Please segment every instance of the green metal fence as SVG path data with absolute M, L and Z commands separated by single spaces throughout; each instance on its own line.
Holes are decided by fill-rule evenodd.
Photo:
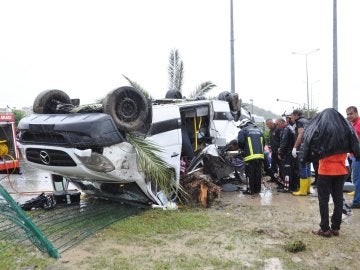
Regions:
M 85 239 L 93 235 L 100 230 L 114 222 L 142 212 L 144 208 L 112 201 L 102 200 L 94 198 L 82 198 L 80 203 L 65 206 L 57 205 L 52 209 L 47 210 L 23 211 L 21 207 L 17 204 L 8 192 L 0 184 L 0 244 L 5 242 L 12 243 L 18 243 L 22 245 L 32 247 L 34 245 L 40 250 L 47 253 L 52 257 L 59 258 L 61 253 L 75 246 Z M 0 245 L 0 253 L 2 248 L 6 248 L 6 245 Z

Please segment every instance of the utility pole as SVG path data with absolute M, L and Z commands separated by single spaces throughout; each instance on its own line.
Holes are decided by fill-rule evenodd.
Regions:
M 310 118 L 310 113 L 309 91 L 309 84 L 308 67 L 308 55 L 309 55 L 315 52 L 320 50 L 319 48 L 312 51 L 306 53 L 302 53 L 292 52 L 294 54 L 301 55 L 305 56 L 306 72 L 306 84 L 307 102 L 307 117 Z
M 333 0 L 333 108 L 338 111 L 338 68 L 337 49 L 337 0 Z
M 231 60 L 231 93 L 235 93 L 235 69 L 234 52 L 234 32 L 233 13 L 233 0 L 230 0 L 230 42 Z

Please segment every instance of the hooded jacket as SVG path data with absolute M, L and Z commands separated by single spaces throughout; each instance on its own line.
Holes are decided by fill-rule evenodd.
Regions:
M 334 154 L 345 153 L 354 153 L 356 158 L 360 158 L 360 147 L 358 138 L 354 130 L 350 124 L 339 112 L 332 108 L 328 108 L 321 112 L 308 123 L 304 130 L 299 156 L 300 162 L 304 163 L 307 162 L 311 162 Z

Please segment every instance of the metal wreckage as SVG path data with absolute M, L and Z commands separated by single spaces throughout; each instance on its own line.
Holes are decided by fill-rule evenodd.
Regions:
M 179 198 L 200 201 L 205 207 L 220 191 L 219 185 L 230 179 L 245 180 L 244 167 L 238 151 L 231 151 L 231 141 L 237 138 L 238 128 L 235 121 L 251 116 L 241 108 L 241 101 L 236 93 L 222 92 L 215 101 L 201 98 L 189 100 L 170 92 L 166 99 L 150 100 L 144 93 L 130 86 L 123 86 L 108 93 L 101 103 L 80 106 L 80 99 L 72 99 L 62 90 L 47 90 L 40 93 L 36 98 L 33 105 L 34 114 L 22 119 L 18 126 L 18 145 L 23 158 L 31 166 L 50 172 L 55 191 L 66 190 L 70 182 L 84 193 L 113 200 L 123 200 L 166 209 L 176 208 Z

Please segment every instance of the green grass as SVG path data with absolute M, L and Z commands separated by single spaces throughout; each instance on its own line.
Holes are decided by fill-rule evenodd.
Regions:
M 208 228 L 210 224 L 210 219 L 205 210 L 204 211 L 185 208 L 184 209 L 176 211 L 153 210 L 144 212 L 136 216 L 133 216 L 115 223 L 105 230 L 108 237 L 109 236 L 116 235 L 116 237 L 120 237 L 123 241 L 132 241 L 141 238 L 141 239 L 156 235 L 167 235 L 193 229 L 193 228 L 202 229 Z
M 46 269 L 47 266 L 55 262 L 55 260 L 40 252 L 34 247 L 30 248 L 26 245 L 7 243 L 9 242 L 0 241 L 0 269 Z
M 213 207 L 208 209 L 191 208 L 185 207 L 177 211 L 149 210 L 116 222 L 74 248 L 66 252 L 63 257 L 57 261 L 51 259 L 45 254 L 34 252 L 27 254 L 18 246 L 9 246 L 6 253 L 1 253 L 0 263 L 10 269 L 53 269 L 57 270 L 108 269 L 181 269 L 263 269 L 267 262 L 273 260 L 280 262 L 282 269 L 356 269 L 359 262 L 358 251 L 359 236 L 352 228 L 358 224 L 344 224 L 340 236 L 325 239 L 313 236 L 310 232 L 319 219 L 317 211 L 309 212 L 306 217 L 301 211 L 292 210 L 291 215 L 284 213 L 276 207 L 247 206 L 235 207 L 231 205 L 226 209 Z M 295 253 L 286 250 L 286 246 L 300 240 L 306 245 L 306 249 Z M 0 242 L 0 249 L 10 244 Z M 71 254 L 76 250 L 82 251 L 77 255 Z M 317 207 L 317 202 L 313 201 L 314 207 Z M 301 222 L 297 222 L 301 217 Z

